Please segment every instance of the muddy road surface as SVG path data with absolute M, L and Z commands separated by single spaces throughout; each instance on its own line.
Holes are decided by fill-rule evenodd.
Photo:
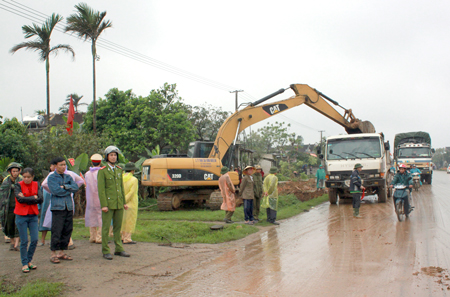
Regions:
M 423 185 L 413 196 L 416 208 L 409 219 L 399 223 L 394 212 L 391 198 L 384 204 L 378 204 L 375 199 L 368 199 L 361 207 L 362 220 L 352 218 L 352 205 L 332 205 L 326 203 L 306 213 L 285 221 L 279 226 L 254 235 L 251 240 L 238 242 L 236 247 L 225 250 L 223 254 L 158 286 L 140 292 L 138 296 L 357 296 L 450 296 L 450 280 L 449 276 L 450 258 L 450 176 L 443 172 L 434 172 L 433 185 Z
M 262 227 L 259 232 L 237 241 L 214 245 L 196 244 L 178 248 L 160 246 L 150 243 L 125 246 L 132 258 L 115 257 L 113 261 L 104 260 L 101 256 L 101 246 L 83 241 L 75 241 L 77 248 L 69 253 L 75 260 L 55 265 L 50 263 L 48 246 L 38 248 L 33 263 L 39 266 L 37 270 L 25 275 L 20 272 L 19 253 L 8 251 L 8 245 L 2 243 L 0 251 L 0 275 L 20 284 L 31 280 L 44 279 L 50 281 L 60 281 L 66 284 L 65 296 L 312 296 L 450 296 L 450 188 L 450 176 L 443 172 L 434 172 L 433 185 L 425 185 L 413 195 L 416 208 L 409 219 L 398 223 L 391 199 L 386 203 L 378 204 L 375 197 L 367 197 L 361 207 L 362 219 L 353 219 L 351 204 L 333 205 L 325 203 L 307 212 L 282 222 L 280 226 Z

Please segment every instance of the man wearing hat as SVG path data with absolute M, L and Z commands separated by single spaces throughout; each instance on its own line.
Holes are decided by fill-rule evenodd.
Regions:
M 225 211 L 226 215 L 224 221 L 227 223 L 233 223 L 231 218 L 234 213 L 236 207 L 235 194 L 235 188 L 228 173 L 229 169 L 224 165 L 221 169 L 221 176 L 218 181 L 219 182 L 219 186 L 223 200 L 221 207 L 221 209 Z
M 254 197 L 253 212 L 254 220 L 256 223 L 259 221 L 259 217 L 260 209 L 261 199 L 263 195 L 263 178 L 261 173 L 262 169 L 260 165 L 256 165 L 255 168 L 255 172 L 252 177 L 253 177 L 254 183 Z
M 85 226 L 90 228 L 90 237 L 89 242 L 93 243 L 102 244 L 102 212 L 98 192 L 98 185 L 97 181 L 98 173 L 101 167 L 102 156 L 99 154 L 93 154 L 90 159 L 93 165 L 85 175 L 86 187 L 86 203 L 85 222 Z
M 124 189 L 125 197 L 125 203 L 128 207 L 128 209 L 124 211 L 123 218 L 121 233 L 122 235 L 122 242 L 125 244 L 136 244 L 136 241 L 131 240 L 131 236 L 135 231 L 136 226 L 138 211 L 138 191 L 139 187 L 138 180 L 134 175 L 135 172 L 140 170 L 134 165 L 136 164 L 131 162 L 126 164 L 124 169 L 125 173 L 123 176 Z
M 316 181 L 317 179 L 316 188 L 319 189 L 319 188 L 322 189 L 324 188 L 324 183 L 326 175 L 325 174 L 325 170 L 323 169 L 323 165 L 320 165 L 319 168 L 316 173 Z
M 359 172 L 361 172 L 363 167 L 360 163 L 356 163 L 354 167 L 354 171 L 352 173 L 350 181 L 350 193 L 352 194 L 353 200 L 353 216 L 356 218 L 361 218 L 360 214 L 359 216 L 359 211 L 361 200 L 362 191 L 364 191 L 366 187 L 362 186 L 362 181 L 360 175 L 359 177 Z
M 124 251 L 121 239 L 121 231 L 123 216 L 123 211 L 127 209 L 128 207 L 125 202 L 125 196 L 123 184 L 123 171 L 119 166 L 115 165 L 118 160 L 120 150 L 114 146 L 108 146 L 105 150 L 105 161 L 108 163 L 98 171 L 98 193 L 102 210 L 102 253 L 104 258 L 108 260 L 113 260 L 108 243 L 109 228 L 112 219 L 113 223 L 113 229 L 115 248 L 114 255 L 125 257 L 129 257 L 130 255 Z
M 240 193 L 244 202 L 244 208 L 245 224 L 253 225 L 254 223 L 253 211 L 254 189 L 254 181 L 252 175 L 254 170 L 254 166 L 246 166 L 243 172 L 243 177 L 242 182 L 240 186 Z
M 21 166 L 19 163 L 13 162 L 8 165 L 6 170 L 9 174 L 3 181 L 0 188 L 0 217 L 1 223 L 5 236 L 9 237 L 11 243 L 10 250 L 15 251 L 19 251 L 18 245 L 19 241 L 19 235 L 18 230 L 15 223 L 15 216 L 14 212 L 16 200 L 15 193 L 14 194 L 15 185 L 21 181 L 22 177 L 20 176 Z
M 278 226 L 280 224 L 276 220 L 277 211 L 278 203 L 278 179 L 276 175 L 278 171 L 276 167 L 271 167 L 268 176 L 264 180 L 263 188 L 264 194 L 264 199 L 262 205 L 262 207 L 266 208 L 267 216 L 267 221 Z

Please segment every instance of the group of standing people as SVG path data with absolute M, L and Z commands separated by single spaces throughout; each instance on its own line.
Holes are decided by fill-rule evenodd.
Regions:
M 85 225 L 90 228 L 90 243 L 102 243 L 102 252 L 104 259 L 113 260 L 108 244 L 110 226 L 112 226 L 115 246 L 114 255 L 125 257 L 131 256 L 124 251 L 122 244 L 135 244 L 131 237 L 136 225 L 138 206 L 138 180 L 132 175 L 138 170 L 132 162 L 125 165 L 125 173 L 120 167 L 116 165 L 120 151 L 116 146 L 110 146 L 105 149 L 105 158 L 98 154 L 94 154 L 91 158 L 92 165 L 84 178 L 71 171 L 67 170 L 66 161 L 61 157 L 56 158 L 51 161 L 50 172 L 41 185 L 35 179 L 35 174 L 32 168 L 23 169 L 19 163 L 13 162 L 7 166 L 8 176 L 4 179 L 0 188 L 0 219 L 5 238 L 11 243 L 10 250 L 20 251 L 20 255 L 22 266 L 22 272 L 27 273 L 37 268 L 32 261 L 38 242 L 38 231 L 42 232 L 42 241 L 39 245 L 44 246 L 47 232 L 51 231 L 50 249 L 51 251 L 50 262 L 57 264 L 64 260 L 69 261 L 73 258 L 66 254 L 72 240 L 74 205 L 73 194 L 77 192 L 82 184 L 86 184 L 86 208 Z M 106 162 L 106 166 L 101 167 L 102 160 Z
M 259 221 L 260 207 L 266 208 L 267 216 L 267 221 L 276 225 L 280 224 L 276 220 L 276 213 L 278 205 L 278 178 L 276 177 L 277 171 L 276 167 L 271 168 L 268 176 L 265 177 L 263 182 L 262 168 L 259 165 L 255 166 L 248 166 L 244 168 L 242 182 L 240 183 L 239 194 L 243 201 L 245 224 L 253 225 Z M 233 184 L 229 175 L 229 169 L 225 165 L 221 170 L 221 176 L 219 179 L 219 186 L 223 200 L 221 207 L 226 212 L 224 221 L 227 223 L 234 223 L 231 219 L 236 207 L 236 189 Z

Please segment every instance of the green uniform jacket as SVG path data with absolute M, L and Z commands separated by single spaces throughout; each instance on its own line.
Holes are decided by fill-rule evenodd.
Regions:
M 11 196 L 11 192 L 15 192 L 10 189 L 14 189 L 16 184 L 21 181 L 22 181 L 22 176 L 20 175 L 16 178 L 15 183 L 12 182 L 9 175 L 3 180 L 3 181 L 0 187 L 0 221 L 4 231 L 6 228 L 6 223 L 9 211 L 10 199 L 15 199 L 15 195 L 14 194 L 12 198 Z
M 261 173 L 260 173 L 257 172 L 252 175 L 254 182 L 254 197 L 257 198 L 261 198 L 263 194 L 263 181 Z
M 97 178 L 98 184 L 98 193 L 100 201 L 101 207 L 107 207 L 110 209 L 123 209 L 125 202 L 125 198 L 123 182 L 123 171 L 120 167 L 116 166 L 114 170 L 108 165 L 98 170 L 98 174 Z

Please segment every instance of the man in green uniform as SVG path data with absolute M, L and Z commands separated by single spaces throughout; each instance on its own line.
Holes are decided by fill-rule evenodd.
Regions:
M 109 228 L 112 219 L 113 223 L 113 229 L 115 248 L 114 255 L 125 257 L 129 257 L 131 255 L 124 251 L 121 239 L 121 231 L 123 216 L 123 211 L 128 209 L 128 207 L 125 203 L 125 198 L 123 182 L 123 170 L 114 164 L 117 162 L 120 151 L 116 146 L 108 146 L 105 150 L 105 161 L 107 162 L 107 166 L 105 166 L 98 171 L 98 194 L 102 211 L 102 249 L 103 257 L 108 260 L 113 260 L 108 244 L 109 232 Z
M 259 216 L 260 210 L 261 199 L 263 195 L 263 182 L 262 175 L 261 173 L 262 169 L 260 165 L 256 165 L 255 168 L 255 172 L 252 176 L 254 181 L 254 198 L 253 203 L 254 201 L 253 213 L 254 221 L 256 224 L 259 220 Z
M 19 235 L 18 230 L 15 224 L 15 216 L 14 212 L 16 199 L 14 191 L 15 185 L 23 179 L 20 175 L 21 165 L 15 162 L 11 162 L 7 167 L 7 171 L 9 174 L 3 181 L 0 188 L 0 218 L 3 229 L 4 234 L 9 237 L 11 241 L 11 245 L 10 250 L 15 251 L 19 251 L 18 247 L 19 239 Z

